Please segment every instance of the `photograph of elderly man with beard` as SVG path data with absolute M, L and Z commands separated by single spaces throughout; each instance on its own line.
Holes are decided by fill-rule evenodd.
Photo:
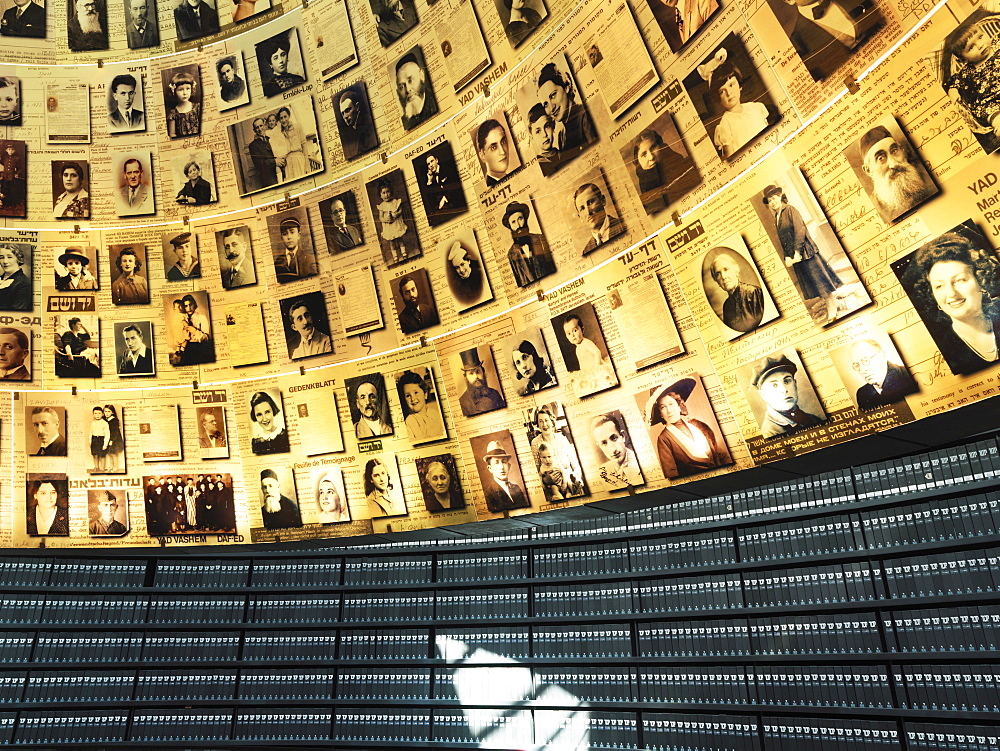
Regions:
M 877 211 L 886 223 L 894 222 L 939 192 L 915 150 L 893 118 L 889 117 L 865 132 L 858 141 L 847 148 L 844 153 Z
M 507 407 L 506 401 L 500 392 L 488 385 L 487 373 L 489 373 L 489 379 L 498 384 L 500 383 L 491 351 L 487 344 L 458 353 L 458 358 L 453 358 L 452 370 L 456 375 L 456 386 L 458 390 L 464 389 L 458 399 L 464 416 L 470 417 Z
M 438 112 L 438 108 L 422 51 L 420 46 L 415 46 L 390 67 L 390 76 L 396 83 L 396 92 L 399 103 L 403 128 L 408 131 L 415 128 Z
M 101 50 L 108 50 L 107 15 L 106 7 L 103 0 L 69 0 L 67 20 L 68 42 L 69 48 L 74 51 Z

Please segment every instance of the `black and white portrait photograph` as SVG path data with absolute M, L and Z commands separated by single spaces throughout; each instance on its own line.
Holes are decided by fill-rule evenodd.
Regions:
M 201 277 L 200 254 L 196 235 L 189 231 L 184 230 L 169 230 L 161 233 L 161 244 L 165 279 L 169 282 L 179 282 Z
M 238 23 L 259 14 L 271 9 L 272 5 L 271 0 L 234 0 L 234 4 L 231 11 L 231 23 Z M 225 23 L 225 16 L 220 13 L 220 23 Z
M 236 529 L 236 514 L 232 478 L 229 473 L 210 474 L 180 474 L 142 477 L 147 533 L 152 536 L 234 533 Z
M 100 335 L 99 317 L 93 314 L 75 313 L 55 315 L 51 320 L 53 334 L 55 373 L 58 378 L 95 378 L 101 376 Z
M 580 398 L 617 386 L 619 382 L 593 303 L 582 304 L 551 319 L 551 324 L 569 376 L 573 393 Z
M 488 189 L 502 182 L 509 175 L 521 167 L 522 163 L 512 136 L 506 112 L 499 108 L 469 130 L 469 136 L 475 149 L 482 176 L 482 180 Z
M 318 207 L 326 239 L 328 252 L 335 254 L 360 246 L 364 244 L 364 236 L 362 224 L 355 194 L 351 189 L 330 198 L 320 201 Z
M 26 159 L 27 147 L 25 141 L 11 140 L 0 140 L 0 165 L 3 169 L 0 173 L 0 217 L 27 218 L 27 172 Z
M 408 440 L 414 446 L 446 438 L 447 434 L 441 406 L 441 399 L 435 385 L 435 374 L 430 366 L 414 366 L 407 370 L 395 373 L 395 383 Z
M 331 466 L 312 470 L 312 485 L 316 503 L 315 514 L 316 522 L 320 524 L 331 524 L 351 522 L 351 515 L 343 475 L 343 470 L 338 466 Z
M 260 509 L 263 526 L 265 530 L 276 530 L 298 528 L 303 524 L 298 504 L 294 474 L 290 467 L 278 464 L 259 470 L 259 487 Z
M 304 95 L 285 102 L 274 109 L 228 126 L 229 143 L 236 170 L 237 185 L 241 195 L 247 195 L 273 186 L 286 184 L 323 171 L 325 167 L 319 140 L 319 132 L 311 96 Z
M 694 475 L 732 464 L 733 460 L 727 446 L 703 382 L 697 373 L 689 373 L 679 378 L 672 379 L 635 394 L 636 405 L 642 413 L 650 441 L 655 450 L 664 477 L 669 479 Z
M 67 413 L 65 407 L 27 404 L 24 408 L 24 450 L 29 457 L 67 457 Z
M 1000 360 L 1000 308 L 1000 262 L 995 251 L 972 220 L 968 220 L 890 264 L 892 268 L 951 372 L 957 375 L 970 374 L 995 364 Z M 928 350 L 903 353 L 914 362 L 924 361 L 934 354 Z
M 192 291 L 184 294 L 173 293 L 162 296 L 168 358 L 171 365 L 178 367 L 211 363 L 216 360 L 215 345 L 208 292 L 202 291 Z
M 846 148 L 843 152 L 869 199 L 884 222 L 893 223 L 940 192 L 916 150 L 893 116 L 883 117 L 876 125 L 865 130 L 859 139 Z
M 364 81 L 358 81 L 333 95 L 332 102 L 344 157 L 349 161 L 357 158 L 377 148 L 380 143 L 376 128 L 371 106 Z
M 515 384 L 515 391 L 520 396 L 526 396 L 556 386 L 557 380 L 542 330 L 537 326 L 517 332 L 503 341 L 502 346 L 505 361 L 509 374 L 509 380 Z
M 386 517 L 403 516 L 408 513 L 402 483 L 400 479 L 396 458 L 394 454 L 369 455 L 365 461 L 362 475 L 363 491 L 365 495 L 367 517 L 374 519 Z
M 772 182 L 752 197 L 751 202 L 771 242 L 813 321 L 819 325 L 829 325 L 872 303 L 850 259 L 798 168 L 792 167 L 783 173 L 777 169 L 775 176 L 781 182 Z
M 428 224 L 432 227 L 438 226 L 465 213 L 468 208 L 457 164 L 450 142 L 444 141 L 411 160 Z
M 53 265 L 55 288 L 60 291 L 95 290 L 99 289 L 99 280 L 96 250 L 89 246 L 68 246 L 55 248 L 55 261 Z
M 813 79 L 817 81 L 830 77 L 885 25 L 885 19 L 874 0 L 768 0 L 767 3 Z
M 525 425 L 537 474 L 546 502 L 550 504 L 585 496 L 588 492 L 575 443 L 572 438 L 564 409 L 560 402 L 554 401 L 529 408 L 524 413 Z
M 452 454 L 439 454 L 415 459 L 417 475 L 420 481 L 420 488 L 425 507 L 428 512 L 437 513 L 465 508 L 465 501 L 460 484 L 459 475 L 455 460 Z
M 54 474 L 26 473 L 25 502 L 26 533 L 30 536 L 54 536 L 69 537 L 68 480 L 66 474 Z
M 8 326 L 0 326 L 0 381 L 32 381 L 31 329 Z
M 414 0 L 368 0 L 375 20 L 380 42 L 383 47 L 388 47 L 416 25 L 418 21 Z
M 564 226 L 572 230 L 573 243 L 581 256 L 585 256 L 624 235 L 626 228 L 615 202 L 612 192 L 601 167 L 597 166 L 579 174 L 562 196 L 562 207 L 566 221 Z
M 391 286 L 391 292 L 399 326 L 403 334 L 412 334 L 439 324 L 439 317 L 428 273 L 425 268 L 418 268 L 393 279 Z
M 8 75 L 0 77 L 0 126 L 18 126 L 22 124 L 22 118 L 20 100 L 20 77 Z
M 315 291 L 280 300 L 280 307 L 282 315 L 283 328 L 289 359 L 298 360 L 314 356 L 334 353 L 334 348 L 330 335 L 330 327 L 325 300 L 322 291 Z
M 720 333 L 728 342 L 778 318 L 779 313 L 743 238 L 735 234 L 722 245 L 714 247 L 701 257 L 701 286 L 719 324 Z
M 515 284 L 519 287 L 526 287 L 554 273 L 556 269 L 554 258 L 547 240 L 540 227 L 537 214 L 529 203 L 532 199 L 525 195 L 525 202 L 516 199 L 505 204 L 497 204 L 494 209 L 498 214 L 502 212 L 499 222 L 509 233 L 511 241 L 508 250 L 508 261 Z M 506 238 L 501 243 L 505 244 Z
M 257 279 L 252 250 L 252 245 L 250 228 L 245 225 L 239 225 L 215 232 L 216 245 L 222 284 L 225 289 L 229 290 L 257 284 Z
M 16 242 L 0 239 L 0 311 L 29 311 L 33 309 L 33 280 L 32 261 L 36 247 L 29 243 Z
M 672 114 L 667 110 L 658 116 L 634 138 L 622 145 L 620 152 L 647 214 L 654 215 L 662 211 L 682 198 L 701 183 L 701 177 L 676 127 Z M 661 0 L 650 0 L 657 3 Z
M 393 434 L 394 430 L 390 413 L 389 402 L 384 375 L 380 373 L 371 373 L 343 379 L 356 439 L 361 442 Z
M 156 372 L 152 321 L 115 321 L 114 326 L 114 338 L 116 371 L 119 377 L 143 377 L 154 376 Z
M 173 13 L 177 41 L 186 42 L 214 34 L 219 32 L 219 18 L 216 8 L 215 0 L 211 2 L 204 0 L 169 0 L 174 3 Z
M 212 152 L 206 149 L 200 149 L 179 153 L 171 159 L 171 169 L 175 191 L 175 202 L 182 207 L 207 205 L 218 201 Z
M 290 452 L 290 448 L 286 417 L 280 390 L 271 388 L 258 391 L 251 395 L 248 405 L 249 431 L 251 435 L 251 450 L 256 455 L 265 455 Z
M 858 409 L 863 411 L 885 407 L 901 402 L 906 396 L 919 392 L 919 387 L 903 360 L 889 335 L 878 328 L 855 332 L 850 341 L 828 351 L 842 383 Z
M 113 160 L 112 167 L 117 178 L 115 193 L 115 208 L 117 216 L 121 217 L 149 215 L 155 213 L 155 191 L 153 181 L 154 172 L 151 151 L 118 153 Z
M 268 215 L 266 221 L 273 262 L 278 283 L 286 283 L 315 276 L 319 274 L 315 248 L 312 239 L 307 207 L 300 207 Z
M 720 158 L 728 161 L 754 141 L 765 131 L 782 118 L 761 76 L 743 43 L 735 33 L 731 34 L 683 80 L 684 85 Z
M 79 410 L 75 419 L 80 419 L 86 427 L 83 437 L 84 453 L 89 453 L 90 461 L 87 470 L 88 474 L 122 474 L 126 473 L 125 458 L 125 433 L 123 425 L 124 413 L 123 405 L 119 404 L 100 404 L 86 405 L 81 410 L 86 413 L 82 420 Z
M 721 6 L 718 0 L 646 0 L 655 20 L 671 51 L 676 53 L 690 41 L 709 20 Z
M 124 10 L 126 33 L 126 38 L 129 49 L 142 49 L 159 46 L 160 42 L 160 34 L 156 0 L 121 0 Z
M 117 489 L 89 489 L 88 494 L 88 529 L 90 537 L 120 537 L 126 535 L 129 531 L 128 502 L 125 490 Z
M 108 25 L 107 8 L 104 0 L 66 0 L 68 44 L 70 51 L 84 51 L 107 50 L 109 45 L 108 38 Z
M 167 133 L 170 138 L 182 138 L 200 135 L 201 131 L 203 92 L 201 82 L 200 69 L 198 65 L 193 64 L 178 67 L 166 68 L 161 71 L 161 78 L 163 93 L 163 104 L 166 115 Z
M 590 416 L 586 420 L 590 430 L 590 443 L 592 448 L 593 464 L 588 464 L 587 475 L 594 491 L 613 491 L 642 486 L 646 483 L 636 454 L 634 444 L 622 413 L 618 409 Z
M 516 454 L 513 437 L 508 429 L 477 435 L 470 439 L 470 448 L 475 459 L 476 468 L 488 511 L 492 513 L 501 513 L 505 511 L 530 508 L 530 501 L 525 491 L 525 486 L 519 461 Z
M 225 406 L 216 404 L 195 407 L 195 420 L 198 432 L 200 455 L 202 459 L 226 459 L 230 456 L 226 421 Z
M 57 219 L 77 220 L 90 218 L 89 169 L 89 163 L 81 160 L 51 161 L 52 182 L 53 216 Z
M 146 119 L 142 76 L 131 73 L 119 68 L 111 70 L 111 76 L 107 85 L 108 97 L 108 130 L 111 135 L 146 131 Z
M 116 305 L 146 305 L 150 303 L 146 246 L 142 243 L 124 243 L 108 245 L 108 258 L 111 277 L 111 289 L 112 303 Z
M 462 313 L 492 300 L 494 296 L 474 230 L 470 228 L 463 228 L 438 244 L 438 251 L 456 312 Z
M 495 7 L 511 47 L 515 49 L 531 35 L 548 16 L 548 12 L 543 0 L 494 0 Z
M 218 108 L 220 112 L 250 103 L 250 96 L 242 53 L 236 52 L 219 58 L 215 62 L 215 69 L 217 76 L 218 90 Z
M 776 352 L 740 367 L 738 377 L 748 396 L 748 401 L 759 424 L 761 436 L 768 439 L 786 436 L 821 425 L 828 417 L 797 352 L 793 348 Z
M 263 95 L 267 97 L 278 96 L 306 82 L 306 71 L 297 29 L 292 27 L 256 44 L 255 49 L 261 80 Z
M 44 0 L 5 0 L 3 14 L 0 18 L 0 35 L 6 36 L 28 38 L 46 38 L 46 4 Z
M 515 95 L 520 115 L 528 130 L 528 139 L 543 175 L 549 176 L 574 159 L 598 138 L 594 123 L 572 74 L 570 64 L 565 54 L 560 53 L 550 61 L 540 66 Z
M 506 408 L 506 401 L 502 393 L 502 387 L 491 347 L 487 343 L 460 352 L 451 356 L 451 368 L 454 379 L 454 393 L 459 393 L 459 403 L 463 413 L 467 418 Z
M 388 75 L 396 84 L 396 92 L 403 129 L 408 131 L 420 126 L 439 111 L 430 75 L 421 47 L 417 45 L 399 57 L 389 68 Z
M 367 183 L 366 190 L 384 261 L 389 268 L 422 256 L 422 251 L 418 237 L 410 200 L 402 170 L 396 169 Z

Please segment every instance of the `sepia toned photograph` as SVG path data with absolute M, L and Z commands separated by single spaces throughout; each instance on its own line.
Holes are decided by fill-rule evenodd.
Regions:
M 452 371 L 455 375 L 455 393 L 459 393 L 459 404 L 466 418 L 506 408 L 506 402 L 500 390 L 501 384 L 490 345 L 484 344 L 460 352 L 451 357 Z
M 425 122 L 439 111 L 431 80 L 421 47 L 418 44 L 402 55 L 389 68 L 388 74 L 391 81 L 395 81 L 397 98 L 402 125 L 405 131 L 412 130 Z
M 117 374 L 121 377 L 152 376 L 156 374 L 153 340 L 153 325 L 151 321 L 115 321 L 114 326 L 115 360 Z
M 288 453 L 290 449 L 286 418 L 281 392 L 277 389 L 263 389 L 252 394 L 248 403 L 249 421 L 248 425 L 251 436 L 251 450 L 256 455 L 265 455 L 279 453 Z
M 438 250 L 456 312 L 463 313 L 492 300 L 494 296 L 487 274 L 481 251 L 477 242 L 474 230 L 470 228 L 464 228 L 438 244 Z
M 619 382 L 593 303 L 584 303 L 551 319 L 551 324 L 568 373 L 573 392 L 579 399 L 617 386 Z
M 99 320 L 97 315 L 80 313 L 71 315 L 56 315 L 51 320 L 54 338 L 55 375 L 59 378 L 96 378 L 101 376 L 101 366 Z
M 594 491 L 612 491 L 644 486 L 645 482 L 641 467 L 636 456 L 634 445 L 623 416 L 619 410 L 598 414 L 589 418 L 591 444 L 596 465 L 588 465 L 587 473 Z
M 303 524 L 298 504 L 294 474 L 289 466 L 275 465 L 259 471 L 259 491 L 261 516 L 264 529 L 271 530 L 298 528 Z
M 519 287 L 526 287 L 556 272 L 556 266 L 550 246 L 539 225 L 537 216 L 530 205 L 521 201 L 515 200 L 504 205 L 500 204 L 494 210 L 503 212 L 499 222 L 510 234 L 511 243 L 507 253 L 508 260 L 515 284 Z
M 53 265 L 54 277 L 54 285 L 57 291 L 99 290 L 99 279 L 96 249 L 91 247 L 69 246 L 55 249 L 55 261 Z
M 366 188 L 368 199 L 385 263 L 391 268 L 409 260 L 420 257 L 422 253 L 411 205 L 402 170 L 396 169 L 367 183 Z
M 179 474 L 142 477 L 147 531 L 150 536 L 211 534 L 230 534 L 236 532 L 236 511 L 232 478 L 229 473 Z
M 520 464 L 517 458 L 512 434 L 507 429 L 473 436 L 469 442 L 488 510 L 492 513 L 502 513 L 506 511 L 530 508 L 530 501 L 526 493 Z
M 715 14 L 721 6 L 718 0 L 646 0 L 648 6 L 671 51 L 677 54 Z
M 230 455 L 225 406 L 217 404 L 208 406 L 199 406 L 195 408 L 195 419 L 198 431 L 200 455 L 202 459 L 228 459 Z
M 107 8 L 104 0 L 66 0 L 68 46 L 71 51 L 86 51 L 107 50 L 109 46 Z
M 95 404 L 90 411 L 87 422 L 87 430 L 84 439 L 91 458 L 87 474 L 122 474 L 126 472 L 125 461 L 125 446 L 123 421 L 124 410 L 121 404 Z
M 313 470 L 312 475 L 312 485 L 316 502 L 316 521 L 320 524 L 331 524 L 351 522 L 351 515 L 341 467 L 334 466 Z
M 553 401 L 525 410 L 525 426 L 538 478 L 543 491 L 546 503 L 555 503 L 588 495 L 578 453 L 570 432 L 564 409 L 560 402 Z
M 284 299 L 280 301 L 284 333 L 289 359 L 297 360 L 324 354 L 333 354 L 334 348 L 329 332 L 330 327 L 324 295 L 320 290 Z
M 169 137 L 173 139 L 200 135 L 201 131 L 203 94 L 199 65 L 191 65 L 167 68 L 160 71 L 163 91 L 163 103 L 166 114 L 167 132 Z
M 881 330 L 869 330 L 854 336 L 850 342 L 829 350 L 830 357 L 846 390 L 859 410 L 863 411 L 885 407 L 901 402 L 906 396 L 919 392 L 919 387 L 908 369 L 889 335 Z
M 0 126 L 21 126 L 22 120 L 20 97 L 20 78 L 16 76 L 0 76 Z
M 150 303 L 146 246 L 140 243 L 127 243 L 108 245 L 108 259 L 110 263 L 112 284 L 111 289 L 112 302 L 116 305 L 145 305 Z
M 117 183 L 114 196 L 116 215 L 121 217 L 151 215 L 155 213 L 155 191 L 153 183 L 154 172 L 151 151 L 119 154 L 114 160 L 112 169 L 117 176 Z
M 177 41 L 186 42 L 214 34 L 219 33 L 219 18 L 216 8 L 215 0 L 211 2 L 204 0 L 169 0 L 174 4 L 173 15 Z
M 120 537 L 129 533 L 129 525 L 127 491 L 118 489 L 112 490 L 106 489 L 94 490 L 87 490 L 88 496 L 88 531 L 90 537 Z
M 89 219 L 91 210 L 89 188 L 89 162 L 76 160 L 70 161 L 51 161 L 53 214 L 55 219 L 67 219 L 72 220 Z
M 730 341 L 778 318 L 779 314 L 754 260 L 741 236 L 735 235 L 724 244 L 711 249 L 701 258 L 701 280 L 704 293 L 716 317 L 720 333 L 725 339 Z
M 684 79 L 683 83 L 721 160 L 729 160 L 755 141 L 758 137 L 781 119 L 781 115 L 761 76 L 743 43 L 735 33 L 731 34 Z
M 180 282 L 201 277 L 200 255 L 196 235 L 189 231 L 181 231 L 169 230 L 161 234 L 161 241 L 165 280 L 169 282 Z
M 388 395 L 384 376 L 380 373 L 371 373 L 344 379 L 351 420 L 353 424 L 356 439 L 361 442 L 393 434 L 394 430 L 390 412 Z
M 488 117 L 470 129 L 469 135 L 475 149 L 483 180 L 487 189 L 499 184 L 509 175 L 521 167 L 522 163 L 512 136 L 506 112 L 502 109 L 497 109 Z
M 325 164 L 319 139 L 319 132 L 311 95 L 294 98 L 271 110 L 228 126 L 230 150 L 234 162 L 239 193 L 244 196 L 278 185 L 284 185 L 324 171 Z
M 0 326 L 0 381 L 32 381 L 31 330 L 6 326 Z
M 315 248 L 312 239 L 307 207 L 301 207 L 267 215 L 267 227 L 276 277 L 279 283 L 286 283 L 315 276 L 319 273 Z
M 252 250 L 251 235 L 250 229 L 246 224 L 221 230 L 215 233 L 217 251 L 222 284 L 225 289 L 229 290 L 257 284 L 257 279 Z
M 515 391 L 520 396 L 526 396 L 556 386 L 557 381 L 541 328 L 531 328 L 516 333 L 503 341 L 502 345 L 510 375 L 510 379 L 515 385 Z
M 579 175 L 572 190 L 567 191 L 562 202 L 567 227 L 572 228 L 574 243 L 581 255 L 585 256 L 624 234 L 626 230 L 625 224 L 621 218 L 609 186 L 601 168 L 595 167 Z
M 30 457 L 67 457 L 67 412 L 65 407 L 57 406 L 36 406 L 26 405 L 24 409 L 24 451 Z
M 436 145 L 423 154 L 413 158 L 412 163 L 425 214 L 429 225 L 434 228 L 467 212 L 468 207 L 454 154 L 451 145 L 448 140 Z
M 652 216 L 664 210 L 682 198 L 701 183 L 701 177 L 677 129 L 672 114 L 665 110 L 634 138 L 621 147 L 620 152 L 647 214 Z M 651 0 L 659 4 L 660 0 Z
M 125 21 L 126 39 L 129 49 L 141 49 L 159 46 L 160 42 L 160 32 L 156 0 L 122 0 Z
M 435 513 L 464 509 L 466 504 L 462 491 L 455 459 L 452 454 L 442 454 L 416 458 L 415 462 L 417 474 L 420 481 L 420 488 L 425 507 L 428 512 Z
M 971 220 L 967 220 L 912 252 L 891 263 L 891 267 L 950 371 L 958 376 L 974 373 L 1000 361 L 1000 261 L 980 229 Z M 915 361 L 928 359 L 931 352 L 905 353 Z
M 365 82 L 359 81 L 333 95 L 332 102 L 344 157 L 349 161 L 357 158 L 374 150 L 380 143 Z
M 883 118 L 874 126 L 864 131 L 859 139 L 846 148 L 843 153 L 872 204 L 884 222 L 889 223 L 895 222 L 937 194 L 938 190 L 915 148 L 899 126 L 895 118 L 890 115 Z
M 170 364 L 176 367 L 204 364 L 215 362 L 216 354 L 208 292 L 203 291 L 193 291 L 182 295 L 177 293 L 166 294 L 162 296 L 163 312 Z
M 0 19 L 0 35 L 25 38 L 46 38 L 46 22 L 47 4 L 42 0 L 14 0 L 8 4 L 4 2 L 5 8 Z
M 242 53 L 237 53 L 224 56 L 215 61 L 215 70 L 217 75 L 219 110 L 221 112 L 250 103 L 250 96 Z
M 427 270 L 423 268 L 419 268 L 393 280 L 391 286 L 392 296 L 397 316 L 397 321 L 403 334 L 412 334 L 437 325 L 439 318 Z
M 417 14 L 414 0 L 368 0 L 375 20 L 380 42 L 383 47 L 388 47 L 416 25 L 419 21 Z
M 26 481 L 25 494 L 25 511 L 26 531 L 29 536 L 52 536 L 69 537 L 68 480 L 66 474 L 53 474 L 27 473 L 25 477 Z
M 215 176 L 212 153 L 207 150 L 196 150 L 174 156 L 171 162 L 171 170 L 176 191 L 175 202 L 182 207 L 208 205 L 217 201 L 218 197 L 215 185 Z
M 368 517 L 373 519 L 387 517 L 403 516 L 409 513 L 406 505 L 402 483 L 400 479 L 396 458 L 392 453 L 372 456 L 365 461 L 362 478 Z
M 760 427 L 760 434 L 767 439 L 787 436 L 821 425 L 828 419 L 821 401 L 803 365 L 799 355 L 793 348 L 776 352 L 739 368 L 738 376 L 748 396 L 748 400 Z
M 146 131 L 146 121 L 142 77 L 126 72 L 120 72 L 113 75 L 107 85 L 108 93 L 108 130 L 111 135 Z M 0 88 L 0 99 L 3 93 Z
M 494 0 L 494 4 L 508 40 L 512 48 L 516 49 L 535 31 L 548 16 L 548 12 L 543 0 Z
M 26 160 L 27 146 L 24 141 L 10 140 L 0 140 L 0 165 L 3 169 L 0 173 L 0 217 L 27 218 L 27 169 Z
M 320 215 L 326 238 L 328 252 L 336 254 L 360 246 L 364 244 L 364 234 L 356 197 L 354 191 L 348 190 L 333 197 L 320 201 L 318 205 Z
M 255 49 L 261 80 L 263 95 L 267 97 L 277 96 L 306 82 L 306 71 L 297 29 L 292 27 L 256 44 Z
M 441 400 L 435 386 L 434 372 L 432 368 L 420 366 L 412 368 L 395 374 L 395 383 L 409 442 L 414 446 L 446 438 L 447 434 L 441 406 Z

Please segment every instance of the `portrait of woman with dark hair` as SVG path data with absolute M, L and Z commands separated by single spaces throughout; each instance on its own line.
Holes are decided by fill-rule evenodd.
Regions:
M 68 161 L 66 162 L 52 162 L 55 184 L 63 189 L 61 193 L 54 192 L 53 214 L 56 219 L 90 219 L 90 206 L 89 193 L 87 189 L 87 172 L 80 162 Z
M 677 132 L 671 116 L 667 113 L 655 121 L 652 126 L 643 130 L 628 147 L 622 149 L 623 156 L 631 163 L 643 206 L 649 215 L 659 212 L 685 195 L 698 184 L 700 177 Z M 669 144 L 661 131 L 665 131 Z
M 375 457 L 367 461 L 363 475 L 364 491 L 368 508 L 368 514 L 370 518 L 407 515 L 408 514 L 404 499 L 397 493 L 392 492 L 395 488 L 389 467 L 382 459 Z
M 464 509 L 465 503 L 458 480 L 458 475 L 452 454 L 416 458 L 417 475 L 420 479 L 421 492 L 426 510 L 433 513 Z
M 63 475 L 61 479 L 40 479 L 30 480 L 26 487 L 26 524 L 27 534 L 31 536 L 69 536 L 68 501 L 68 481 Z
M 255 424 L 251 426 L 252 433 L 251 448 L 253 453 L 259 455 L 279 453 L 285 453 L 290 451 L 289 439 L 281 408 L 271 394 L 264 391 L 260 391 L 253 394 L 249 402 L 250 410 L 250 419 Z
M 690 416 L 687 403 L 698 384 L 694 378 L 687 377 L 661 388 L 657 387 L 651 390 L 646 406 L 646 415 L 650 426 L 664 425 L 656 439 L 656 450 L 664 476 L 668 478 L 688 476 L 730 464 L 732 460 L 724 442 L 706 422 Z
M 528 38 L 547 16 L 548 12 L 541 0 L 495 0 L 496 7 L 503 23 L 506 35 L 512 47 L 516 48 Z
M 515 389 L 519 395 L 524 396 L 557 385 L 557 381 L 550 368 L 534 343 L 527 339 L 521 339 L 513 348 L 511 352 L 512 366 L 516 383 Z
M 411 444 L 416 445 L 447 437 L 439 402 L 433 392 L 431 383 L 432 377 L 430 368 L 418 368 L 424 371 L 424 376 L 412 370 L 406 370 L 396 376 L 397 392 L 404 416 L 404 423 Z
M 969 374 L 1000 361 L 998 350 L 1000 339 L 1000 263 L 979 230 L 971 221 L 967 221 L 921 247 L 915 252 L 891 264 L 901 283 L 952 372 L 956 374 Z
M 27 311 L 33 309 L 31 268 L 26 275 L 24 268 L 26 262 L 25 253 L 21 246 L 13 244 L 2 244 L 0 248 L 0 310 L 9 311 Z

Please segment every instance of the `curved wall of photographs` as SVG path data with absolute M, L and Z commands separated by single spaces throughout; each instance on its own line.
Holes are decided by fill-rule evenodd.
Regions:
M 319 0 L 295 6 L 248 0 L 217 8 L 205 0 L 83 0 L 61 4 L 4 0 L 0 15 L 0 361 L 4 512 L 0 540 L 7 546 L 140 545 L 162 540 L 210 544 L 323 538 L 426 528 L 546 511 L 748 468 L 833 445 L 995 395 L 998 387 L 1000 190 L 992 153 L 1000 143 L 993 65 L 1000 65 L 1000 12 L 988 3 L 839 0 L 815 4 L 721 0 L 549 0 Z

